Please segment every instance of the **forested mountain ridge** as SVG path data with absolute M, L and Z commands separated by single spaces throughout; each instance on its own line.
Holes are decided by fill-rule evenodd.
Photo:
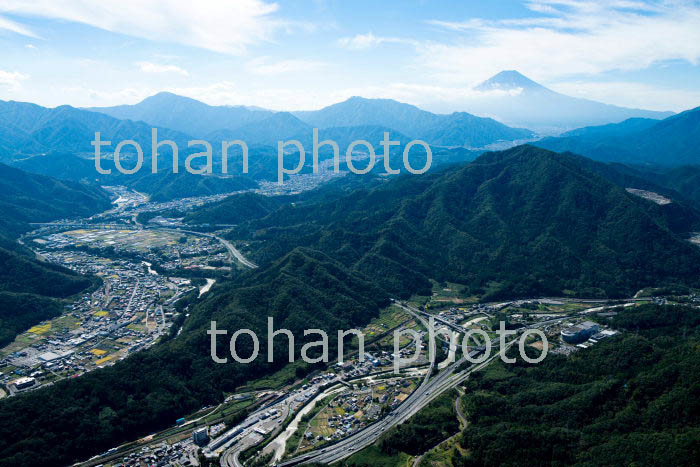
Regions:
M 571 151 L 597 160 L 619 162 L 631 164 L 670 167 L 700 164 L 700 108 L 695 108 L 659 121 L 639 119 L 629 120 L 616 124 L 579 129 L 565 134 L 558 138 L 546 138 L 533 144 L 556 151 Z
M 167 201 L 181 198 L 212 195 L 232 192 L 256 188 L 258 184 L 251 178 L 238 175 L 222 176 L 214 174 L 208 175 L 193 174 L 185 172 L 174 173 L 170 170 L 165 170 L 156 174 L 148 173 L 136 177 L 124 176 L 120 177 L 116 180 L 128 181 L 128 186 L 136 191 L 149 194 L 152 201 Z
M 242 235 L 252 243 L 256 261 L 263 262 L 277 256 L 297 243 L 315 247 L 373 278 L 393 293 L 408 294 L 418 291 L 427 292 L 430 278 L 467 284 L 474 292 L 515 296 L 572 293 L 591 296 L 616 296 L 629 294 L 650 283 L 669 281 L 693 282 L 697 280 L 699 250 L 685 240 L 682 221 L 671 225 L 668 217 L 675 206 L 659 206 L 629 194 L 621 187 L 582 167 L 582 160 L 574 156 L 557 154 L 530 146 L 522 146 L 503 152 L 486 154 L 470 164 L 419 178 L 407 176 L 367 191 L 359 190 L 339 199 L 316 205 L 287 206 L 267 217 L 239 227 L 233 235 Z M 698 218 L 693 208 L 687 208 L 693 220 Z
M 206 135 L 216 130 L 235 128 L 239 126 L 260 121 L 272 116 L 275 112 L 264 110 L 255 110 L 240 106 L 211 106 L 197 100 L 167 92 L 162 92 L 147 98 L 135 105 L 125 105 L 110 107 L 99 107 L 88 109 L 97 112 L 109 115 L 115 118 L 146 122 L 150 124 L 172 129 L 199 137 Z
M 388 296 L 371 282 L 320 252 L 300 248 L 294 250 L 267 267 L 232 282 L 215 286 L 209 296 L 189 309 L 190 315 L 181 334 L 152 348 L 138 353 L 109 367 L 86 374 L 75 380 L 63 380 L 51 386 L 0 402 L 0 417 L 8 422 L 0 424 L 0 459 L 12 466 L 37 465 L 28 454 L 43 446 L 52 446 L 51 465 L 72 463 L 120 443 L 171 425 L 176 419 L 205 405 L 220 402 L 224 394 L 233 392 L 244 383 L 269 374 L 285 365 L 287 354 L 284 339 L 276 340 L 274 363 L 267 363 L 266 336 L 267 316 L 273 316 L 275 329 L 286 328 L 296 333 L 296 354 L 304 340 L 302 331 L 313 327 L 327 330 L 333 347 L 337 329 L 347 329 L 366 322 L 388 303 Z M 259 359 L 249 364 L 238 364 L 231 361 L 228 338 L 219 338 L 218 356 L 230 359 L 227 364 L 215 364 L 210 357 L 210 338 L 205 331 L 211 327 L 211 320 L 217 321 L 218 328 L 231 332 L 244 328 L 253 330 L 261 338 Z M 241 356 L 248 357 L 251 349 L 246 339 L 239 339 L 237 349 Z M 313 369 L 301 367 L 299 377 Z
M 139 121 L 121 120 L 99 113 L 76 108 L 66 105 L 53 108 L 48 108 L 30 103 L 0 100 L 0 161 L 9 161 L 15 156 L 43 154 L 55 151 L 81 153 L 94 153 L 95 148 L 90 144 L 95 138 L 95 132 L 100 132 L 102 141 L 110 140 L 114 146 L 122 140 L 135 140 L 144 148 L 150 148 L 152 129 L 150 125 Z M 167 139 L 173 140 L 182 148 L 187 148 L 188 135 L 161 127 L 158 135 L 160 140 Z
M 49 177 L 29 173 L 0 163 L 0 232 L 11 233 L 17 233 L 29 229 L 28 222 L 44 222 L 62 218 L 66 218 L 86 216 L 108 209 L 110 205 L 109 195 L 102 189 L 75 182 L 63 181 Z
M 692 465 L 697 456 L 700 431 L 699 376 L 699 321 L 697 310 L 691 307 L 642 306 L 623 310 L 607 323 L 624 333 L 569 357 L 550 355 L 539 365 L 527 365 L 521 362 L 506 367 L 498 361 L 493 368 L 470 378 L 464 400 L 470 424 L 457 439 L 465 455 L 453 460 L 457 465 L 472 466 L 494 464 L 521 465 L 524 457 L 537 459 L 541 465 L 656 465 L 665 464 Z
M 632 294 L 641 287 L 669 283 L 695 284 L 700 274 L 700 252 L 667 223 L 662 207 L 634 195 L 585 167 L 579 157 L 552 153 L 530 145 L 499 153 L 488 153 L 470 164 L 452 167 L 420 176 L 407 175 L 386 180 L 374 179 L 368 187 L 350 177 L 312 193 L 301 195 L 262 218 L 255 218 L 273 206 L 250 209 L 251 220 L 239 224 L 230 237 L 249 242 L 261 267 L 219 284 L 200 302 L 190 305 L 182 333 L 106 368 L 0 403 L 0 418 L 11 421 L 0 426 L 0 456 L 16 465 L 26 465 L 27 454 L 50 444 L 54 463 L 69 463 L 172 424 L 174 420 L 205 405 L 215 403 L 244 383 L 279 369 L 286 359 L 276 359 L 276 365 L 265 363 L 266 349 L 261 341 L 260 358 L 250 365 L 216 364 L 210 358 L 210 340 L 206 332 L 214 319 L 221 330 L 251 329 L 264 336 L 267 316 L 275 318 L 275 327 L 297 330 L 314 327 L 330 331 L 366 323 L 392 296 L 431 292 L 429 279 L 461 281 L 471 292 L 487 297 L 563 294 L 610 296 Z M 243 338 L 235 349 L 247 357 L 250 346 Z M 221 338 L 219 356 L 228 354 L 228 340 Z M 286 342 L 274 351 L 284 358 Z
M 465 112 L 455 112 L 451 114 L 435 114 L 407 104 L 388 99 L 369 99 L 357 97 L 313 111 L 275 112 L 267 110 L 225 106 L 211 106 L 195 100 L 169 93 L 160 93 L 134 105 L 90 109 L 116 118 L 142 121 L 165 128 L 170 128 L 198 137 L 208 139 L 224 137 L 245 140 L 249 143 L 275 145 L 277 141 L 293 137 L 306 139 L 314 127 L 320 129 L 382 127 L 391 132 L 425 140 L 430 144 L 438 146 L 449 146 L 482 147 L 495 142 L 517 140 L 534 137 L 533 133 L 527 129 L 510 127 L 490 118 L 479 117 Z M 355 139 L 372 140 L 371 132 Z
M 35 259 L 33 253 L 16 242 L 17 236 L 31 229 L 30 222 L 48 222 L 62 218 L 91 215 L 109 208 L 111 204 L 109 196 L 104 190 L 75 182 L 60 181 L 49 177 L 27 173 L 0 163 L 0 308 L 0 345 L 6 344 L 18 334 L 37 322 L 60 314 L 62 303 L 52 299 L 69 297 L 84 290 L 94 284 L 94 279 L 76 274 L 65 268 Z
M 219 202 L 211 204 L 196 211 L 189 213 L 185 218 L 185 222 L 193 224 L 237 224 L 247 220 L 257 219 L 266 216 L 275 210 L 284 203 L 283 197 L 275 197 L 265 196 L 249 192 L 233 195 Z
M 387 127 L 414 138 L 422 139 L 433 145 L 446 146 L 482 147 L 501 140 L 514 140 L 530 138 L 535 136 L 530 130 L 510 127 L 490 118 L 479 117 L 465 112 L 455 112 L 451 114 L 435 114 L 421 109 L 417 107 L 390 99 L 369 99 L 356 96 L 316 111 L 298 111 L 293 114 L 313 127 L 322 128 L 350 126 L 377 125 Z

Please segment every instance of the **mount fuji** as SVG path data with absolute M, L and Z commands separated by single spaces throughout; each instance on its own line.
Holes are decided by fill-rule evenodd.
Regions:
M 673 115 L 673 112 L 663 112 L 615 106 L 585 99 L 577 98 L 558 93 L 532 80 L 515 70 L 508 70 L 499 73 L 473 88 L 475 96 L 467 100 L 464 110 L 476 115 L 493 118 L 510 126 L 529 128 L 544 134 L 557 134 L 574 128 L 620 122 L 629 118 L 642 118 L 663 119 Z

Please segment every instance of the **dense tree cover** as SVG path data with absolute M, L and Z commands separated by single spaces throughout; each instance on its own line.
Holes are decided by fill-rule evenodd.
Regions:
M 93 284 L 93 279 L 74 273 L 64 268 L 47 263 L 42 263 L 11 250 L 0 248 L 0 291 L 23 292 L 55 297 L 66 297 L 78 293 Z
M 189 214 L 185 218 L 185 222 L 192 224 L 237 224 L 244 221 L 261 218 L 269 214 L 278 208 L 284 201 L 286 197 L 275 197 L 265 196 L 250 192 L 233 195 L 219 202 L 211 204 Z
M 31 174 L 0 164 L 0 345 L 5 345 L 19 333 L 40 321 L 60 314 L 61 304 L 47 297 L 62 298 L 78 293 L 94 284 L 94 280 L 74 273 L 62 267 L 35 260 L 33 253 L 16 242 L 15 238 L 21 233 L 31 229 L 29 222 L 46 222 L 62 218 L 93 214 L 110 206 L 109 196 L 103 190 L 74 182 L 65 182 L 44 176 Z
M 509 366 L 498 362 L 486 372 L 476 374 L 469 380 L 465 406 L 469 422 L 460 442 L 469 456 L 453 460 L 456 465 L 527 465 L 536 460 L 539 465 L 693 465 L 700 454 L 700 314 L 696 308 L 685 307 L 646 305 L 621 311 L 612 321 L 612 326 L 623 331 L 623 335 L 608 339 L 568 357 L 550 355 L 538 366 L 530 366 L 521 362 Z
M 640 177 L 647 179 L 654 183 L 676 191 L 684 197 L 695 202 L 700 202 L 700 165 L 688 165 L 667 169 L 654 168 L 650 169 L 634 168 Z M 696 162 L 700 164 L 700 159 Z
M 327 330 L 334 346 L 336 329 L 348 329 L 365 322 L 387 303 L 384 293 L 371 283 L 321 253 L 297 248 L 268 268 L 239 279 L 235 284 L 213 288 L 207 299 L 190 307 L 191 315 L 180 335 L 107 368 L 89 373 L 75 380 L 65 380 L 43 389 L 0 401 L 0 457 L 6 465 L 61 465 L 92 456 L 123 441 L 130 440 L 173 424 L 176 419 L 207 404 L 221 401 L 224 391 L 233 391 L 242 384 L 280 368 L 287 363 L 287 341 L 283 335 L 275 339 L 274 363 L 267 363 L 267 316 L 274 316 L 274 329 L 289 328 L 296 337 L 296 356 L 304 339 L 303 329 L 317 328 Z M 242 328 L 254 330 L 260 338 L 259 359 L 249 364 L 234 363 L 229 352 L 229 342 L 232 332 Z M 218 337 L 218 356 L 230 360 L 225 364 L 215 364 L 210 357 L 210 338 L 206 333 L 212 319 L 217 321 L 217 328 L 228 330 L 228 337 Z M 243 358 L 251 354 L 251 345 L 247 337 L 240 337 L 237 348 Z M 51 447 L 51 458 L 34 455 Z M 317 341 L 319 336 L 311 335 L 306 341 Z
M 459 431 L 459 424 L 456 417 L 454 405 L 456 394 L 451 391 L 439 397 L 407 421 L 392 429 L 378 441 L 379 448 L 387 454 L 392 455 L 402 452 L 415 456 L 422 454 L 432 448 L 445 439 Z
M 61 218 L 66 218 L 86 216 L 109 208 L 110 204 L 109 196 L 105 191 L 79 183 L 62 181 L 39 175 L 31 174 L 5 165 L 0 163 L 0 232 L 15 234 L 29 229 L 28 222 L 46 222 Z
M 474 163 L 421 176 L 405 176 L 386 181 L 372 180 L 367 188 L 353 189 L 357 179 L 350 177 L 316 193 L 303 195 L 262 218 L 239 225 L 232 237 L 249 241 L 262 267 L 216 285 L 200 304 L 192 304 L 181 334 L 105 369 L 0 402 L 0 419 L 10 421 L 0 425 L 0 457 L 15 465 L 35 465 L 45 461 L 31 454 L 51 446 L 51 465 L 69 463 L 172 424 L 174 420 L 200 407 L 221 400 L 223 394 L 286 364 L 286 338 L 276 340 L 274 364 L 265 363 L 266 343 L 261 339 L 259 360 L 247 365 L 212 363 L 207 332 L 211 319 L 230 333 L 245 327 L 264 337 L 267 316 L 274 316 L 276 329 L 284 327 L 295 332 L 297 351 L 303 340 L 302 329 L 317 328 L 332 331 L 367 322 L 386 301 L 389 294 L 430 293 L 430 278 L 465 283 L 474 293 L 493 289 L 492 296 L 573 292 L 584 295 L 615 295 L 631 293 L 646 285 L 691 284 L 698 278 L 700 254 L 670 227 L 661 209 L 582 167 L 578 159 L 526 146 L 504 152 L 487 154 Z M 252 350 L 249 341 L 243 336 L 235 349 L 244 357 Z M 228 339 L 220 337 L 218 355 L 227 356 Z
M 210 175 L 199 175 L 188 173 L 183 169 L 176 174 L 171 171 L 164 171 L 154 174 L 150 173 L 140 176 L 124 176 L 119 179 L 132 188 L 140 192 L 148 193 L 152 201 L 166 201 L 181 198 L 197 196 L 206 196 L 243 190 L 258 187 L 253 179 L 235 175 L 228 176 Z
M 41 321 L 59 315 L 62 308 L 61 302 L 54 299 L 67 297 L 81 292 L 97 283 L 98 279 L 80 275 L 62 267 L 33 259 L 32 253 L 10 239 L 0 234 L 0 345 L 4 345 L 13 340 L 15 336 Z
M 38 322 L 61 315 L 62 307 L 60 302 L 52 299 L 31 294 L 20 294 L 4 292 L 0 292 L 0 346 L 4 346 L 11 342 L 17 334 L 22 332 Z
M 699 214 L 687 205 L 660 206 L 637 197 L 588 168 L 585 160 L 577 156 L 556 154 L 530 146 L 521 146 L 505 152 L 485 154 L 471 164 L 421 177 L 405 176 L 366 190 L 361 189 L 336 199 L 285 206 L 267 217 L 236 228 L 232 236 L 250 240 L 255 258 L 260 264 L 272 260 L 297 245 L 308 245 L 319 249 L 377 281 L 384 288 L 394 294 L 428 293 L 428 277 L 467 284 L 472 291 L 492 297 L 573 293 L 586 296 L 616 296 L 632 294 L 644 286 L 672 283 L 696 284 L 698 280 L 700 252 L 685 240 L 687 231 L 698 224 Z
M 100 189 L 73 182 L 66 182 L 43 176 L 31 174 L 0 164 L 0 291 L 37 294 L 53 297 L 68 297 L 90 286 L 94 282 L 89 278 L 77 275 L 64 268 L 35 260 L 32 252 L 17 243 L 14 238 L 21 233 L 30 229 L 29 222 L 47 222 L 61 218 L 92 214 L 109 207 L 110 203 L 108 194 Z
M 700 161 L 697 146 L 697 142 L 700 135 L 700 108 L 695 108 L 659 121 L 644 119 L 631 119 L 620 123 L 575 130 L 558 138 L 546 138 L 534 144 L 554 151 L 572 151 L 599 160 L 670 167 L 677 167 L 683 165 L 697 165 Z

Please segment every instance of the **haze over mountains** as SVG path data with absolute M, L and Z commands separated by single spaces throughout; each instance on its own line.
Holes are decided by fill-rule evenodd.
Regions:
M 0 467 L 496 467 L 700 466 L 700 0 L 331 1 L 261 0 L 144 1 L 140 0 L 0 0 Z
M 273 118 L 276 113 L 268 110 L 238 106 L 211 106 L 192 99 L 165 92 L 154 95 L 137 104 L 89 109 L 121 119 L 139 120 L 199 137 L 223 130 L 239 130 L 246 135 L 250 131 L 245 129 L 257 123 L 262 127 L 273 127 L 279 134 L 292 135 L 303 130 L 302 123 L 311 127 L 326 128 L 373 125 L 392 129 L 412 138 L 420 138 L 438 146 L 482 147 L 500 140 L 510 141 L 530 138 L 534 135 L 523 128 L 542 133 L 553 134 L 578 127 L 617 122 L 633 117 L 663 119 L 674 113 L 626 108 L 568 96 L 553 91 L 533 81 L 516 71 L 502 71 L 474 88 L 477 94 L 465 100 L 465 112 L 457 112 L 448 115 L 436 114 L 390 99 L 368 99 L 357 96 L 319 110 L 290 112 L 300 120 L 291 120 L 289 116 Z M 267 143 L 268 136 L 251 140 L 257 143 Z
M 23 157 L 51 152 L 94 153 L 94 148 L 91 144 L 95 137 L 95 132 L 100 132 L 103 140 L 110 140 L 116 142 L 129 139 L 137 141 L 144 147 L 150 147 L 151 135 L 151 127 L 145 123 L 118 119 L 102 114 L 79 109 L 66 105 L 53 108 L 47 108 L 35 104 L 11 101 L 0 101 L 0 161 L 10 161 L 14 157 Z M 184 148 L 189 137 L 182 133 L 161 127 L 158 138 L 174 140 Z
M 148 98 L 138 104 L 88 110 L 65 106 L 50 109 L 28 103 L 0 101 L 0 160 L 28 171 L 70 180 L 90 180 L 94 182 L 131 185 L 162 200 L 179 197 L 222 193 L 253 186 L 260 180 L 276 180 L 276 143 L 280 140 L 297 139 L 308 149 L 312 146 L 312 128 L 321 128 L 319 140 L 336 140 L 342 153 L 351 142 L 360 139 L 370 141 L 377 148 L 386 131 L 403 146 L 413 139 L 424 139 L 434 147 L 435 165 L 471 160 L 486 148 L 501 148 L 536 139 L 537 133 L 525 128 L 544 129 L 550 120 L 569 126 L 601 121 L 607 124 L 599 128 L 584 128 L 566 133 L 559 139 L 546 139 L 536 144 L 555 150 L 581 153 L 598 160 L 671 166 L 697 164 L 700 159 L 694 145 L 697 138 L 697 113 L 689 111 L 662 121 L 644 117 L 660 118 L 668 114 L 615 107 L 557 94 L 514 71 L 501 72 L 476 88 L 486 100 L 480 102 L 493 114 L 503 111 L 511 112 L 498 117 L 504 121 L 520 114 L 522 128 L 505 125 L 496 120 L 461 111 L 446 115 L 428 112 L 415 106 L 388 99 L 369 99 L 357 97 L 314 111 L 280 112 L 240 106 L 211 106 L 196 100 L 164 92 Z M 240 172 L 240 158 L 234 154 L 229 163 L 233 177 L 211 177 L 196 181 L 171 174 L 168 146 L 160 148 L 164 158 L 159 175 L 141 174 L 131 177 L 103 177 L 96 173 L 92 158 L 94 133 L 100 131 L 103 140 L 113 140 L 112 151 L 116 142 L 128 139 L 136 140 L 144 149 L 146 166 L 150 165 L 151 127 L 158 127 L 158 138 L 174 140 L 180 149 L 180 163 L 184 164 L 185 156 L 200 149 L 187 149 L 187 140 L 202 138 L 212 142 L 215 156 L 219 153 L 222 140 L 243 139 L 251 149 L 249 181 L 235 178 Z M 392 159 L 401 158 L 400 147 L 392 149 Z M 628 116 L 635 117 L 618 124 L 613 123 Z M 221 158 L 215 157 L 215 171 Z M 329 155 L 327 146 L 322 155 Z
M 569 151 L 584 155 L 598 160 L 669 167 L 695 164 L 700 164 L 700 148 L 697 143 L 700 139 L 700 107 L 673 116 L 661 121 L 648 119 L 632 119 L 616 124 L 582 128 L 564 134 L 557 138 L 547 138 L 534 144 L 556 151 Z
M 225 328 L 263 330 L 267 315 L 274 315 L 277 323 L 300 334 L 309 325 L 330 331 L 364 324 L 395 296 L 430 295 L 434 280 L 455 282 L 481 300 L 548 295 L 599 297 L 629 296 L 645 286 L 700 287 L 700 250 L 687 239 L 700 228 L 700 212 L 688 201 L 698 194 L 676 173 L 655 177 L 637 168 L 598 162 L 572 154 L 559 154 L 527 144 L 500 152 L 490 152 L 467 164 L 476 154 L 463 148 L 444 150 L 443 156 L 457 165 L 437 167 L 423 176 L 349 176 L 298 196 L 269 198 L 253 193 L 240 194 L 186 214 L 186 223 L 238 224 L 224 236 L 247 244 L 244 252 L 261 267 L 219 282 L 201 302 L 192 302 L 181 332 L 108 368 L 0 403 L 0 416 L 13 422 L 0 428 L 0 456 L 19 464 L 38 445 L 53 445 L 52 459 L 64 465 L 168 426 L 182 414 L 220 401 L 222 395 L 281 367 L 259 363 L 229 367 L 211 362 L 206 329 L 214 318 Z M 237 127 L 262 140 L 286 127 L 292 136 L 316 124 L 331 125 L 321 133 L 342 141 L 364 134 L 374 140 L 389 128 L 402 140 L 420 132 L 439 142 L 459 137 L 492 141 L 496 133 L 517 137 L 522 130 L 467 114 L 437 115 L 394 101 L 354 98 L 311 115 L 234 108 L 234 112 L 259 112 L 265 117 Z M 126 120 L 75 108 L 46 109 L 29 104 L 2 103 L 2 127 L 8 136 L 3 151 L 6 159 L 15 165 L 75 179 L 88 178 L 93 168 L 82 143 L 99 124 L 107 124 L 113 138 L 150 140 L 150 122 Z M 7 340 L 32 323 L 60 313 L 56 299 L 84 290 L 92 280 L 37 262 L 20 247 L 0 249 L 0 261 L 9 275 L 0 279 L 20 293 L 0 291 L 0 303 L 17 318 L 0 335 Z M 9 246 L 30 220 L 68 217 L 74 202 L 85 207 L 76 214 L 88 215 L 106 208 L 109 203 L 99 188 L 36 176 L 2 166 L 5 221 Z M 650 154 L 689 148 L 680 161 L 690 161 L 699 135 L 694 131 L 697 112 L 690 111 L 661 121 L 637 119 L 600 128 L 584 128 L 553 141 L 566 142 L 573 138 L 644 143 Z M 255 176 L 238 179 L 164 173 L 112 179 L 165 199 L 224 190 L 253 188 L 256 178 L 275 174 L 276 150 L 262 145 L 251 160 Z M 659 192 L 673 201 L 662 206 L 625 190 L 630 187 Z M 114 412 L 111 423 L 95 424 L 106 405 Z M 210 107 L 174 96 L 164 96 L 208 112 Z M 160 134 L 189 139 L 188 132 L 163 128 Z M 231 138 L 236 128 L 213 130 L 207 134 Z
M 148 98 L 135 105 L 90 109 L 121 119 L 129 119 L 178 130 L 194 136 L 208 138 L 224 135 L 237 137 L 256 144 L 275 144 L 279 140 L 290 138 L 307 138 L 313 128 L 326 129 L 361 127 L 382 127 L 388 131 L 412 138 L 422 139 L 435 146 L 460 146 L 477 148 L 500 141 L 508 141 L 531 138 L 534 134 L 528 130 L 509 127 L 491 119 L 478 117 L 462 112 L 446 115 L 433 114 L 413 106 L 388 99 L 369 99 L 353 97 L 343 102 L 316 111 L 276 112 L 264 110 L 252 110 L 244 107 L 210 106 L 195 100 L 164 92 Z
M 348 142 L 366 130 L 371 134 L 364 138 L 375 142 L 387 130 L 399 140 L 422 139 L 435 146 L 481 148 L 497 143 L 515 142 L 534 138 L 536 132 L 576 128 L 589 125 L 615 123 L 630 118 L 662 118 L 670 116 L 671 112 L 658 112 L 623 108 L 565 96 L 552 91 L 512 70 L 500 73 L 477 87 L 482 96 L 468 101 L 468 111 L 444 115 L 428 112 L 411 105 L 388 99 L 369 99 L 357 97 L 315 111 L 277 112 L 240 106 L 211 106 L 195 100 L 169 93 L 160 93 L 137 104 L 86 110 L 65 106 L 50 109 L 28 103 L 0 101 L 0 160 L 9 161 L 12 157 L 59 152 L 92 153 L 94 148 L 90 144 L 96 131 L 100 131 L 104 140 L 134 139 L 145 147 L 149 146 L 151 126 L 158 127 L 160 139 L 171 139 L 184 148 L 188 139 L 201 138 L 212 140 L 237 137 L 253 145 L 274 145 L 281 139 L 297 139 L 309 141 L 312 127 L 323 129 L 333 137 Z M 494 116 L 495 120 L 476 115 Z
M 633 117 L 661 119 L 671 116 L 674 112 L 662 112 L 628 108 L 605 104 L 591 100 L 572 97 L 555 92 L 533 81 L 516 71 L 510 70 L 501 72 L 477 86 L 474 90 L 484 94 L 480 96 L 471 97 L 465 101 L 466 110 L 477 115 L 489 116 L 511 126 L 521 126 L 546 134 L 557 134 L 563 131 L 585 126 L 619 122 Z

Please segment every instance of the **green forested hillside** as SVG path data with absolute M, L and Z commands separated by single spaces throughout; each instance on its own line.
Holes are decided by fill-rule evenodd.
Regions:
M 108 194 L 101 189 L 74 182 L 63 181 L 44 176 L 32 174 L 0 163 L 0 232 L 15 234 L 29 229 L 28 222 L 45 222 L 61 218 L 68 218 L 86 216 L 109 208 L 110 202 Z
M 11 342 L 17 334 L 21 333 L 35 324 L 44 320 L 59 316 L 62 310 L 60 302 L 49 298 L 40 296 L 33 294 L 20 294 L 5 292 L 0 292 L 0 347 L 4 346 Z
M 239 176 L 224 176 L 210 175 L 206 176 L 188 173 L 184 171 L 176 174 L 171 172 L 162 172 L 154 174 L 149 173 L 138 177 L 122 176 L 121 180 L 134 189 L 140 192 L 148 193 L 152 201 L 167 201 L 180 198 L 211 195 L 231 192 L 253 188 L 258 186 L 252 179 Z
M 407 176 L 368 190 L 359 190 L 333 201 L 285 206 L 270 216 L 239 227 L 232 235 L 250 239 L 257 262 L 269 261 L 296 245 L 312 245 L 378 281 L 384 288 L 398 295 L 429 291 L 428 277 L 467 284 L 474 293 L 505 296 L 578 294 L 588 296 L 615 296 L 631 294 L 648 285 L 677 282 L 695 285 L 698 279 L 700 251 L 684 239 L 688 230 L 697 225 L 698 214 L 689 206 L 659 206 L 627 193 L 623 188 L 588 170 L 579 157 L 556 154 L 527 145 L 507 151 L 487 154 L 465 166 L 422 177 Z
M 237 224 L 244 221 L 261 218 L 269 214 L 275 210 L 284 202 L 282 198 L 265 196 L 254 193 L 247 192 L 231 196 L 219 202 L 209 205 L 191 213 L 185 217 L 185 222 L 193 224 Z
M 695 284 L 700 266 L 698 249 L 681 237 L 680 224 L 671 226 L 663 208 L 633 195 L 582 166 L 580 159 L 526 146 L 486 155 L 473 163 L 421 176 L 403 176 L 357 188 L 352 177 L 312 194 L 300 196 L 264 217 L 243 222 L 230 236 L 247 241 L 262 267 L 216 285 L 203 301 L 191 305 L 181 334 L 105 369 L 0 402 L 0 440 L 0 457 L 15 465 L 30 465 L 27 454 L 51 446 L 53 463 L 66 464 L 172 424 L 174 420 L 202 406 L 216 402 L 246 382 L 279 369 L 285 362 L 286 341 L 278 342 L 276 365 L 265 363 L 266 347 L 262 338 L 259 359 L 249 365 L 217 364 L 210 359 L 208 330 L 213 319 L 219 328 L 231 331 L 248 327 L 264 337 L 267 316 L 274 316 L 276 328 L 285 327 L 302 336 L 301 330 L 313 327 L 332 331 L 366 322 L 395 294 L 429 293 L 429 278 L 460 281 L 484 296 L 569 293 L 585 295 L 629 295 L 644 286 L 671 283 Z M 236 350 L 247 356 L 251 346 L 242 338 Z M 218 353 L 222 358 L 228 351 L 227 339 L 220 338 Z
M 73 182 L 60 181 L 49 177 L 31 174 L 0 164 L 0 257 L 0 291 L 27 293 L 56 297 L 65 297 L 74 294 L 87 287 L 92 283 L 91 279 L 75 274 L 64 268 L 35 260 L 32 253 L 18 244 L 15 239 L 20 233 L 31 230 L 30 222 L 46 222 L 66 217 L 87 216 L 108 208 L 110 204 L 109 195 L 100 189 Z
M 36 457 L 27 454 L 51 447 L 51 457 L 42 465 L 65 465 L 105 450 L 120 442 L 133 439 L 172 424 L 178 418 L 204 405 L 220 402 L 224 391 L 232 392 L 243 383 L 274 371 L 286 363 L 286 343 L 283 338 L 277 341 L 275 364 L 266 363 L 266 316 L 274 316 L 276 329 L 287 328 L 297 334 L 297 354 L 302 343 L 303 329 L 318 328 L 327 330 L 332 340 L 336 329 L 346 329 L 365 322 L 387 303 L 386 295 L 370 282 L 358 275 L 347 271 L 342 265 L 318 252 L 296 249 L 269 267 L 233 283 L 215 287 L 208 298 L 194 307 L 181 335 L 151 349 L 140 352 L 110 367 L 84 375 L 76 380 L 65 380 L 45 388 L 0 402 L 0 443 L 0 464 L 18 466 L 37 465 Z M 214 319 L 218 328 L 232 331 L 243 328 L 253 329 L 260 338 L 260 359 L 248 365 L 234 364 L 228 352 L 228 338 L 219 338 L 219 356 L 224 357 L 228 354 L 229 364 L 216 364 L 211 360 L 209 336 L 205 333 Z M 251 350 L 242 337 L 238 350 L 247 358 Z
M 581 129 L 565 134 L 558 138 L 547 138 L 533 144 L 556 151 L 572 151 L 597 160 L 622 162 L 633 164 L 648 164 L 652 166 L 673 167 L 700 164 L 700 152 L 697 147 L 700 136 L 700 108 L 695 108 L 656 122 L 645 119 L 632 119 L 621 123 Z
M 468 381 L 465 405 L 469 424 L 460 441 L 468 456 L 454 460 L 455 465 L 471 466 L 496 464 L 512 466 L 529 464 L 533 458 L 541 465 L 693 465 L 700 452 L 700 316 L 694 308 L 646 306 L 623 311 L 611 321 L 612 326 L 627 332 L 568 357 L 550 355 L 537 367 L 519 363 L 505 367 L 500 362 L 493 364 L 497 367 L 475 375 Z
M 132 139 L 139 142 L 142 148 L 150 147 L 151 139 L 151 126 L 143 122 L 127 120 L 121 120 L 99 113 L 76 108 L 66 105 L 49 108 L 30 103 L 0 100 L 0 144 L 0 160 L 7 161 L 15 157 L 22 157 L 55 151 L 83 153 L 95 153 L 91 144 L 96 132 L 100 132 L 102 140 L 115 142 Z M 186 148 L 189 135 L 165 128 L 160 128 L 158 138 L 176 141 L 180 147 Z
M 64 298 L 78 293 L 94 284 L 94 279 L 76 274 L 64 268 L 36 260 L 33 253 L 16 242 L 16 238 L 22 233 L 32 229 L 30 222 L 46 222 L 67 217 L 87 216 L 108 208 L 110 204 L 109 195 L 102 190 L 74 182 L 67 182 L 40 175 L 30 174 L 0 163 L 0 345 L 6 344 L 17 335 L 38 322 L 60 314 L 61 305 L 55 298 Z
M 76 274 L 64 268 L 47 263 L 39 262 L 24 254 L 15 250 L 0 248 L 0 291 L 29 293 L 54 297 L 66 297 L 79 292 L 92 284 L 92 279 Z
M 647 170 L 638 170 L 639 176 L 647 179 L 654 183 L 675 191 L 687 199 L 699 204 L 700 200 L 700 165 L 687 165 L 663 170 L 658 168 Z

